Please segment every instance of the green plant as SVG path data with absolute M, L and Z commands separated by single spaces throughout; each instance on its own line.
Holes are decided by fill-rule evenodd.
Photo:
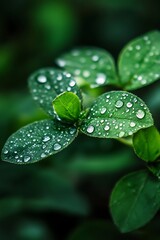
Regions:
M 12 135 L 7 141 L 2 151 L 2 159 L 11 163 L 24 164 L 36 162 L 62 150 L 70 144 L 80 132 L 92 137 L 103 138 L 113 138 L 118 140 L 133 147 L 137 156 L 146 162 L 146 170 L 138 171 L 125 176 L 117 183 L 111 195 L 110 204 L 111 213 L 115 223 L 122 232 L 129 232 L 142 226 L 150 220 L 160 208 L 160 203 L 159 199 L 160 193 L 160 174 L 158 157 L 160 156 L 160 135 L 154 124 L 151 113 L 145 103 L 139 97 L 127 91 L 137 89 L 143 87 L 152 83 L 160 78 L 160 33 L 157 31 L 153 31 L 129 43 L 122 51 L 119 57 L 117 73 L 113 58 L 109 53 L 101 49 L 89 48 L 84 48 L 75 50 L 60 57 L 57 61 L 58 65 L 64 68 L 64 71 L 52 68 L 41 69 L 35 72 L 29 79 L 29 85 L 33 98 L 45 111 L 49 115 L 50 119 L 35 122 L 24 127 Z M 122 89 L 107 92 L 100 94 L 107 85 L 111 85 Z M 91 89 L 99 87 L 97 92 Z

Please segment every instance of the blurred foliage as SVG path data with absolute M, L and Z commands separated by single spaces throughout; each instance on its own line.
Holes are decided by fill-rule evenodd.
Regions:
M 125 235 L 120 234 L 112 223 L 108 209 L 109 196 L 116 181 L 126 173 L 142 167 L 144 163 L 135 158 L 132 150 L 113 140 L 96 140 L 80 135 L 73 144 L 63 152 L 40 163 L 28 166 L 15 166 L 1 162 L 0 167 L 0 239 L 5 240 L 54 240 L 95 239 L 93 240 L 114 239 L 155 240 L 159 239 L 159 213 L 154 220 L 141 230 Z M 1 0 L 0 6 L 0 130 L 1 134 L 0 143 L 1 148 L 9 135 L 21 127 L 29 123 L 46 117 L 44 113 L 34 104 L 27 90 L 27 79 L 32 72 L 42 67 L 55 65 L 54 61 L 60 55 L 77 46 L 94 46 L 103 48 L 110 52 L 116 59 L 121 48 L 132 38 L 154 29 L 160 29 L 159 3 L 155 0 L 120 0 L 91 0 L 87 1 L 81 0 L 33 0 L 16 0 L 9 2 Z M 160 83 L 156 82 L 152 85 L 134 92 L 142 98 L 151 109 L 157 128 L 160 128 L 159 115 L 159 106 L 160 102 L 159 87 Z

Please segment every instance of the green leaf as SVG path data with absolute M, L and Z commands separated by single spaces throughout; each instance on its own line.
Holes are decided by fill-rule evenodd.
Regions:
M 62 67 L 74 75 L 77 82 L 80 86 L 87 84 L 89 84 L 92 88 L 104 85 L 113 84 L 117 84 L 117 79 L 114 60 L 113 59 L 111 55 L 106 51 L 102 49 L 96 48 L 90 48 L 84 47 L 86 48 L 81 48 L 75 49 L 70 52 L 63 55 L 58 59 L 57 60 L 57 64 L 61 67 Z
M 47 113 L 52 116 L 55 117 L 56 114 L 54 113 L 52 103 L 55 98 L 60 94 L 67 91 L 75 93 L 81 100 L 81 94 L 79 89 L 70 73 L 64 72 L 61 71 L 53 68 L 45 68 L 37 71 L 30 76 L 29 81 L 29 85 L 33 98 L 46 112 Z
M 133 139 L 133 145 L 135 152 L 138 156 L 140 158 L 148 162 L 156 160 L 156 158 L 160 156 L 160 135 L 157 129 L 153 126 L 152 127 L 144 129 L 139 130 L 138 132 L 134 134 Z
M 160 43 L 159 45 L 160 39 L 160 32 L 158 31 L 154 31 L 146 34 L 130 42 L 122 51 L 119 58 L 119 73 L 122 86 L 127 90 L 132 90 L 140 88 L 146 85 L 150 84 L 159 79 L 160 79 Z
M 113 219 L 115 223 L 122 232 L 129 232 L 141 227 L 151 220 L 154 216 L 158 210 L 160 206 L 160 182 L 146 171 L 137 171 L 126 176 L 121 179 L 116 185 L 112 193 L 110 201 L 110 208 Z
M 77 134 L 77 129 L 71 125 L 70 127 L 55 121 L 49 120 L 43 120 L 41 121 L 35 122 L 26 126 L 22 128 L 12 135 L 10 136 L 2 150 L 2 160 L 18 164 L 24 164 L 36 162 L 60 151 L 69 145 L 73 141 Z
M 54 110 L 60 119 L 70 123 L 74 122 L 73 123 L 77 121 L 79 117 L 81 109 L 81 103 L 79 98 L 78 97 L 78 96 L 71 92 L 64 92 L 56 97 L 53 101 L 53 106 Z
M 88 115 L 82 123 L 81 128 L 82 132 L 93 137 L 112 138 L 120 138 L 125 137 L 131 135 L 139 130 L 139 129 L 148 127 L 153 125 L 153 120 L 148 108 L 142 100 L 136 96 L 130 93 L 123 91 L 112 91 L 107 93 L 106 93 L 97 98 L 97 99 L 93 104 L 89 111 Z

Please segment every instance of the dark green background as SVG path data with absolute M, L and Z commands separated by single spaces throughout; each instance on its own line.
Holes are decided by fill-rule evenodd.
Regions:
M 59 240 L 63 239 L 72 240 L 100 240 L 107 239 L 111 240 L 122 239 L 159 239 L 159 231 L 160 221 L 159 214 L 146 227 L 129 234 L 120 234 L 112 222 L 108 208 L 109 196 L 114 185 L 121 176 L 134 170 L 144 168 L 144 163 L 136 157 L 131 149 L 114 140 L 102 140 L 92 139 L 86 136 L 79 136 L 74 143 L 62 152 L 39 163 L 28 166 L 17 166 L 0 161 L 0 240 L 43 240 L 52 239 Z M 27 87 L 27 78 L 33 71 L 46 66 L 55 66 L 55 59 L 61 54 L 77 46 L 94 46 L 103 48 L 109 51 L 116 60 L 121 49 L 128 41 L 146 32 L 160 28 L 159 3 L 154 0 L 87 0 L 72 0 L 68 1 L 56 0 L 49 1 L 27 0 L 16 0 L 12 1 L 0 0 L 0 134 L 0 150 L 9 135 L 21 127 L 36 120 L 46 118 L 45 114 L 36 106 L 32 100 Z M 144 100 L 151 110 L 157 127 L 160 128 L 159 116 L 160 112 L 160 81 L 134 92 Z

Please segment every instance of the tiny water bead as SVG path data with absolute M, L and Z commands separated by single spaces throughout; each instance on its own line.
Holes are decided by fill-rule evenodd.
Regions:
M 58 59 L 57 62 L 60 67 L 64 67 L 66 64 L 66 62 L 62 59 Z
M 127 105 L 128 108 L 130 108 L 134 105 L 130 102 L 128 102 Z
M 73 80 L 71 80 L 69 84 L 70 87 L 72 87 L 76 85 L 76 82 Z
M 102 73 L 98 73 L 100 74 L 97 74 L 96 80 L 95 80 L 98 85 L 101 85 L 105 83 L 106 79 L 106 75 Z
M 4 154 L 8 154 L 9 151 L 8 150 L 4 150 Z
M 51 138 L 49 136 L 45 136 L 43 140 L 43 142 L 48 142 Z
M 95 55 L 93 55 L 92 58 L 93 61 L 96 62 L 99 60 L 99 56 Z
M 130 125 L 131 127 L 135 127 L 136 123 L 135 122 L 131 122 Z
M 123 101 L 119 100 L 115 102 L 117 103 L 115 104 L 116 108 L 120 108 L 124 105 Z
M 138 110 L 136 114 L 137 118 L 142 119 L 144 118 L 145 114 L 146 113 L 142 110 Z
M 83 76 L 87 78 L 90 76 L 90 72 L 88 70 L 84 70 L 83 72 Z
M 59 143 L 55 143 L 57 144 L 54 144 L 54 150 L 57 151 L 61 149 L 61 145 Z
M 101 114 L 104 114 L 107 110 L 104 106 L 101 110 Z
M 94 126 L 89 126 L 87 129 L 88 134 L 89 133 L 93 133 L 94 131 Z
M 46 76 L 40 75 L 39 77 L 38 75 L 37 81 L 40 83 L 46 83 L 47 81 L 47 80 Z
M 25 156 L 24 158 L 24 162 L 26 162 L 30 161 L 31 157 L 29 156 Z
M 105 131 L 108 131 L 110 128 L 107 124 L 104 128 Z

